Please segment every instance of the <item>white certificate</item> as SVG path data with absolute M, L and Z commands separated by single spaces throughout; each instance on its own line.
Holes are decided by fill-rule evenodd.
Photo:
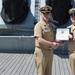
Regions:
M 69 28 L 57 28 L 56 31 L 56 40 L 60 40 L 65 41 L 69 40 L 68 36 L 70 31 Z

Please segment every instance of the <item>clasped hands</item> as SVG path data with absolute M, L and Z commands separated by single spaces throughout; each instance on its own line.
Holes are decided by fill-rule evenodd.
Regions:
M 62 45 L 62 42 L 60 40 L 59 42 L 57 41 L 52 43 L 52 48 L 55 49 Z

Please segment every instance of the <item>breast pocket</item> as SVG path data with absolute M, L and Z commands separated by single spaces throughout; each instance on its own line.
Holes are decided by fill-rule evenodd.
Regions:
M 44 30 L 44 37 L 46 38 L 50 36 L 51 34 L 51 30 L 49 28 L 48 30 Z

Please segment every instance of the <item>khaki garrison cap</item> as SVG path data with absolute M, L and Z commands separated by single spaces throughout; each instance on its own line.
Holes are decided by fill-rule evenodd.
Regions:
M 44 6 L 42 7 L 38 10 L 42 13 L 47 13 L 51 12 L 52 8 L 51 6 Z
M 75 8 L 71 8 L 69 11 L 70 16 L 75 16 Z

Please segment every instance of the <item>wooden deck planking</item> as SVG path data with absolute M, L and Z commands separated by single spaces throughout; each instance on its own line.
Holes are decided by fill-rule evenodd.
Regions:
M 13 70 L 14 71 L 11 71 L 10 75 L 19 75 L 19 72 L 20 74 L 22 67 L 23 69 L 24 64 L 24 60 L 28 61 L 26 59 L 27 55 L 26 54 L 22 56 L 22 58 L 18 63 Z
M 29 58 L 28 58 L 26 63 L 23 68 L 20 74 L 21 75 L 25 75 L 25 73 L 27 69 L 27 68 L 31 67 L 29 65 L 31 61 L 32 57 L 33 56 L 29 56 Z M 29 71 L 28 72 L 29 74 Z
M 2 65 L 2 67 L 0 71 L 0 74 L 2 75 L 6 75 L 7 72 L 10 68 L 11 70 L 14 65 L 16 61 L 17 60 L 18 62 L 17 58 L 18 60 L 18 56 L 14 55 L 11 55 Z
M 55 71 L 55 75 L 61 75 L 60 72 L 61 72 L 60 69 L 59 61 L 58 56 L 53 57 L 55 58 L 55 67 L 56 65 Z M 58 68 L 58 66 L 59 66 L 59 67 Z
M 69 62 L 68 57 L 67 55 L 54 55 L 53 63 L 52 74 L 53 75 L 71 75 L 71 71 Z
M 31 60 L 30 60 L 26 69 L 26 70 L 23 75 L 29 75 L 29 74 L 33 75 L 33 73 L 34 72 L 30 73 L 31 68 L 33 70 L 32 67 L 33 61 L 34 63 L 33 55 L 31 55 Z
M 62 56 L 58 56 L 59 64 L 60 71 L 60 75 L 65 75 L 64 69 L 65 71 L 64 64 L 66 63 L 63 63 L 63 59 Z M 64 57 L 64 56 L 63 55 L 63 57 Z M 64 58 L 64 60 L 65 60 L 65 59 Z M 66 66 L 65 65 L 65 67 L 66 67 Z M 67 70 L 66 69 L 66 71 L 67 71 Z M 68 75 L 68 74 L 67 73 L 67 75 Z
M 69 75 L 69 71 L 67 67 L 66 60 L 65 59 L 68 59 L 64 57 L 63 59 L 63 56 L 60 57 L 62 57 L 62 61 L 64 70 L 64 75 Z M 69 66 L 69 65 L 68 64 L 68 66 Z
M 14 68 L 15 69 L 18 69 L 18 66 L 22 60 L 23 56 L 24 55 L 20 55 L 20 57 L 17 57 L 16 60 L 14 60 L 10 66 L 6 68 L 9 69 L 2 75 L 7 74 L 5 75 L 10 75 L 12 73 L 14 75 L 13 73 L 13 69 L 14 71 L 15 72 Z
M 26 64 L 29 57 L 29 54 L 24 54 L 24 59 L 22 63 L 15 73 L 14 75 L 20 75 L 20 73 L 21 73 L 23 69 Z M 12 73 L 12 75 L 13 75 L 13 74 Z
M 0 53 L 0 75 L 36 75 L 36 70 L 34 60 L 34 55 L 32 54 L 25 54 L 11 53 Z M 69 62 L 68 57 L 67 55 L 58 55 L 54 54 L 53 59 L 52 74 L 53 75 L 71 75 L 71 71 Z
M 65 66 L 67 67 L 69 75 L 73 75 L 71 73 L 70 63 L 69 62 L 68 56 L 64 55 L 64 56 L 66 59 L 65 58 L 65 63 L 66 65 Z M 63 60 L 64 60 L 64 59 L 63 58 Z
M 9 64 L 7 63 L 11 61 L 11 57 L 13 56 L 9 55 L 3 59 L 0 65 L 0 75 L 3 73 L 1 72 L 3 72 L 8 69 L 5 68 L 9 66 L 6 64 Z

